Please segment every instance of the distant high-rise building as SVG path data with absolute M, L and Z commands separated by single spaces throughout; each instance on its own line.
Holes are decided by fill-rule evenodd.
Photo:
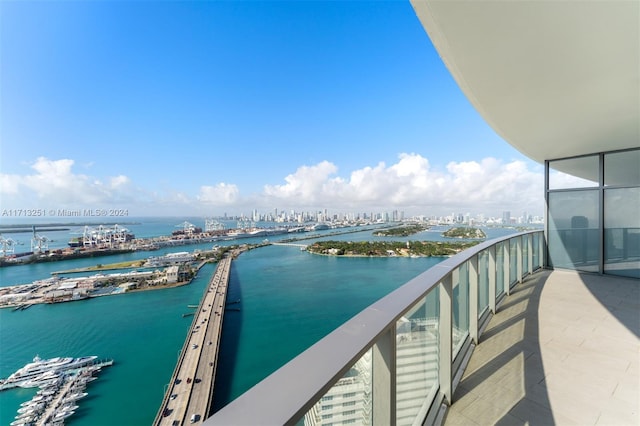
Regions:
M 511 218 L 510 211 L 503 211 L 502 218 L 502 223 L 505 224 L 510 224 L 511 222 Z

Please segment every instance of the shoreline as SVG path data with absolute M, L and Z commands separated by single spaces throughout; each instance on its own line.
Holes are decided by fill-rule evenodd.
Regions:
M 362 241 L 356 242 L 348 242 L 327 240 L 314 243 L 306 248 L 308 253 L 339 257 L 399 257 L 408 258 L 431 257 L 448 257 L 453 256 L 464 250 L 476 245 L 480 242 L 471 241 L 461 242 L 440 242 L 418 241 L 409 242 L 393 241 L 371 242 Z
M 143 292 L 155 290 L 160 290 L 180 287 L 190 284 L 197 275 L 200 269 L 207 263 L 214 263 L 217 261 L 209 260 L 198 262 L 193 275 L 189 280 L 166 284 L 151 286 L 153 285 L 147 285 L 141 288 L 135 288 L 119 291 L 115 291 L 117 288 L 108 293 L 96 294 L 89 294 L 84 297 L 77 298 L 75 299 L 72 297 L 59 300 L 43 300 L 42 298 L 31 301 L 28 300 L 23 302 L 6 304 L 0 305 L 0 309 L 11 308 L 15 310 L 23 310 L 35 305 L 63 303 L 81 301 L 99 297 L 120 295 L 130 293 Z M 21 285 L 14 286 L 2 287 L 2 289 L 8 289 L 21 287 L 31 285 L 29 284 L 19 284 Z
M 366 254 L 342 254 L 320 253 L 306 250 L 309 253 L 315 255 L 323 256 L 342 257 L 357 257 L 385 258 L 383 257 L 392 258 L 418 258 L 441 257 L 451 257 L 455 254 L 439 255 L 435 255 L 413 254 L 409 255 L 399 254 L 392 255 L 374 254 L 370 255 Z
M 197 263 L 189 280 L 169 284 L 151 285 L 146 285 L 141 288 L 122 289 L 122 287 L 108 286 L 114 289 L 108 293 L 92 294 L 88 294 L 74 298 L 73 293 L 69 293 L 65 294 L 63 299 L 57 300 L 44 300 L 45 291 L 39 296 L 31 300 L 26 300 L 15 303 L 9 303 L 0 305 L 0 309 L 9 308 L 16 310 L 22 310 L 27 309 L 33 305 L 63 303 L 85 300 L 99 297 L 120 295 L 129 293 L 142 292 L 154 290 L 159 290 L 179 287 L 190 284 L 196 277 L 201 268 L 208 263 L 217 263 L 221 259 L 204 259 Z M 230 246 L 229 255 L 234 259 L 246 251 L 265 246 L 270 244 L 255 245 Z M 21 284 L 13 286 L 0 287 L 0 290 L 9 290 L 13 288 L 18 288 L 32 286 L 38 286 L 37 281 L 30 284 Z M 41 284 L 40 290 L 47 285 Z M 115 290 L 121 289 L 120 292 Z M 17 294 L 23 293 L 19 291 Z

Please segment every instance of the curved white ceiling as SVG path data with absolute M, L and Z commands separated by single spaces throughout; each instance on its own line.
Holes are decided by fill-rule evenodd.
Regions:
M 411 0 L 414 9 L 445 64 L 469 100 L 499 135 L 524 154 L 537 161 L 640 146 L 640 0 L 580 1 L 476 1 Z

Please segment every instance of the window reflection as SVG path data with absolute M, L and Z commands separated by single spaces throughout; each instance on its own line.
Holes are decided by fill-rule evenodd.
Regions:
M 585 188 L 598 186 L 599 182 L 599 156 L 584 157 L 562 160 L 549 161 L 549 189 Z
M 640 278 L 640 213 L 640 188 L 625 188 L 621 189 L 605 189 L 604 198 L 605 217 L 604 224 L 605 229 L 604 238 L 604 271 L 610 274 Z
M 597 190 L 589 191 L 570 191 L 553 193 L 549 193 L 549 219 L 548 223 L 549 253 L 549 263 L 554 267 L 573 269 L 584 271 L 597 272 L 599 268 L 599 203 Z

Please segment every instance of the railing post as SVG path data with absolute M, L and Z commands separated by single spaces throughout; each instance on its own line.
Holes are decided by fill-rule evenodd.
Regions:
M 468 262 L 469 303 L 469 330 L 470 336 L 474 344 L 478 345 L 478 302 L 479 294 L 478 259 L 478 255 L 474 255 Z
M 541 233 L 543 234 L 539 236 L 538 241 L 538 254 L 539 252 L 538 258 L 540 259 L 539 263 L 541 268 L 545 268 L 547 265 L 547 258 L 548 256 L 545 249 L 546 245 L 545 233 Z
M 444 396 L 446 404 L 451 405 L 452 401 L 452 300 L 452 278 L 450 273 L 439 283 L 439 380 L 440 390 Z
M 395 426 L 396 422 L 396 350 L 395 325 L 381 335 L 377 342 L 373 345 L 372 356 L 372 378 L 373 382 L 372 397 L 372 410 L 373 425 L 388 425 Z
M 510 260 L 511 262 L 510 255 L 510 251 L 512 240 L 506 240 L 503 246 L 503 271 L 504 291 L 506 296 L 510 295 Z
M 529 234 L 528 236 L 527 234 L 527 244 L 528 264 L 528 273 L 531 274 L 533 273 L 533 234 Z
M 517 260 L 516 267 L 517 282 L 522 284 L 523 276 L 523 240 L 524 236 L 519 236 L 516 241 L 516 256 Z
M 488 262 L 489 300 L 489 308 L 494 315 L 496 311 L 497 279 L 496 256 L 496 245 L 492 245 L 494 246 L 489 247 L 488 252 L 489 253 Z

